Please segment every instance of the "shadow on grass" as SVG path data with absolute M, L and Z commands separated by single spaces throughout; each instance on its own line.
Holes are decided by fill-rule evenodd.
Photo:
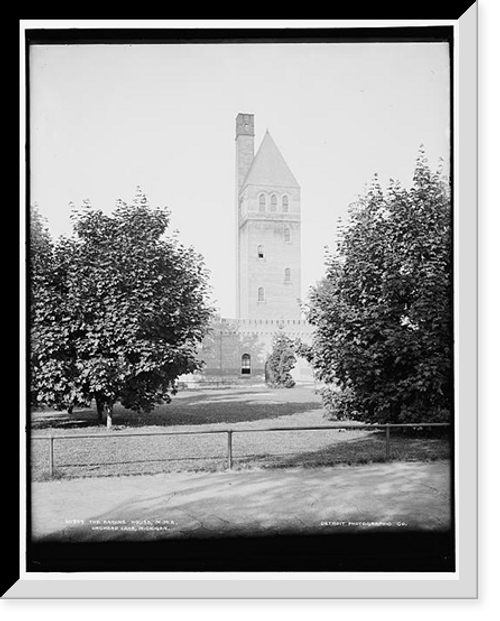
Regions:
M 159 405 L 151 413 L 138 413 L 124 408 L 120 405 L 115 406 L 113 416 L 113 425 L 117 427 L 129 427 L 203 425 L 218 423 L 230 424 L 276 418 L 314 410 L 322 409 L 321 401 L 312 391 L 298 390 L 279 390 L 273 391 L 265 387 L 259 390 L 231 391 L 222 390 L 193 394 L 181 394 L 173 399 L 170 404 Z M 71 429 L 100 427 L 103 423 L 98 423 L 96 410 L 90 408 L 76 411 L 71 415 L 64 412 L 36 413 L 32 418 L 32 429 L 38 430 L 49 429 Z
M 385 434 L 381 432 L 371 432 L 368 437 L 337 442 L 317 451 L 296 453 L 236 456 L 235 461 L 236 467 L 247 467 L 258 466 L 264 468 L 320 467 L 325 466 L 348 465 L 377 463 L 386 461 L 386 449 Z M 448 437 L 442 435 L 431 438 L 426 435 L 419 437 L 414 434 L 413 436 L 397 435 L 391 438 L 389 449 L 389 461 L 432 461 L 451 458 L 450 443 Z

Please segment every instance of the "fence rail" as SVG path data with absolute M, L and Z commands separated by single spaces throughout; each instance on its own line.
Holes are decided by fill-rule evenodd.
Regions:
M 347 424 L 289 427 L 276 427 L 236 429 L 232 428 L 221 429 L 180 431 L 130 432 L 108 432 L 99 434 L 32 435 L 31 439 L 37 441 L 48 441 L 48 449 L 49 477 L 54 475 L 54 442 L 72 439 L 93 439 L 98 440 L 116 437 L 124 438 L 135 437 L 144 437 L 215 434 L 227 434 L 227 453 L 225 457 L 228 470 L 233 468 L 233 435 L 247 433 L 280 432 L 287 432 L 329 430 L 385 430 L 385 461 L 390 460 L 390 431 L 394 429 L 409 429 L 450 427 L 450 423 L 418 423 Z M 194 459 L 193 457 L 185 457 L 178 460 L 185 460 Z

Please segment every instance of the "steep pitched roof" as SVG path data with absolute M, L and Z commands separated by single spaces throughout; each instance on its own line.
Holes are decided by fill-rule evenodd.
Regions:
M 266 133 L 258 150 L 243 184 L 276 186 L 295 187 L 300 187 L 271 136 L 267 130 Z

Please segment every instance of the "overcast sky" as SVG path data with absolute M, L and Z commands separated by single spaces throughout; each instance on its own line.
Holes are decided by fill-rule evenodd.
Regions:
M 179 230 L 181 240 L 200 251 L 210 271 L 215 300 L 225 317 L 235 316 L 235 118 L 239 112 L 255 114 L 256 151 L 267 128 L 302 188 L 302 294 L 324 274 L 324 247 L 334 245 L 338 218 L 378 172 L 384 186 L 391 177 L 409 186 L 420 144 L 424 144 L 432 168 L 441 156 L 449 166 L 449 57 L 446 43 L 270 44 L 94 45 L 41 46 L 32 47 L 30 83 L 31 197 L 46 218 L 53 236 L 71 233 L 69 204 L 89 199 L 93 207 L 111 212 L 118 198 L 131 202 L 139 184 L 154 206 L 167 206 L 172 212 L 172 227 Z

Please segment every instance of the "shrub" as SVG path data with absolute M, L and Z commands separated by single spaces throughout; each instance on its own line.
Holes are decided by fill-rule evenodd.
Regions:
M 293 344 L 290 338 L 280 331 L 273 336 L 273 348 L 271 353 L 266 360 L 265 367 L 266 384 L 272 387 L 276 387 L 291 388 L 295 386 L 295 382 L 290 372 L 295 365 L 296 361 Z

